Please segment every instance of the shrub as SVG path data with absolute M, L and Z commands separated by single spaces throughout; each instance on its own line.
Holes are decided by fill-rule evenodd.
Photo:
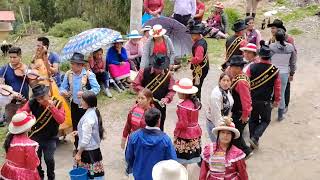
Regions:
M 172 1 L 170 0 L 165 0 L 165 4 L 163 12 L 164 15 L 168 17 L 172 15 L 173 13 L 174 6 L 173 8 L 174 5 Z
M 60 68 L 59 66 L 60 71 L 65 72 L 66 72 L 70 69 L 70 65 L 69 61 L 65 61 L 60 63 Z
M 72 18 L 66 20 L 61 23 L 57 23 L 50 29 L 48 33 L 53 36 L 58 37 L 65 37 L 67 38 L 75 35 L 80 33 L 81 32 L 91 28 L 93 26 L 88 22 L 78 18 Z
M 31 21 L 31 23 L 26 23 L 26 29 L 25 31 L 25 27 L 23 23 L 18 24 L 16 28 L 16 33 L 20 35 L 27 35 L 40 34 L 44 32 L 45 26 L 43 22 L 41 21 Z
M 305 32 L 297 28 L 292 28 L 294 29 L 290 29 L 288 32 L 289 34 L 294 35 L 299 35 L 304 33 Z
M 225 10 L 224 11 L 227 16 L 228 20 L 228 29 L 229 27 L 228 31 L 232 31 L 231 30 L 232 25 L 237 21 L 235 20 L 241 19 L 242 16 L 240 14 L 236 9 L 230 8 L 225 8 Z

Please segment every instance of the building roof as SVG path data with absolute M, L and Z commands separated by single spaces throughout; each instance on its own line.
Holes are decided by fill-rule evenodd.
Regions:
M 0 21 L 15 21 L 15 16 L 13 11 L 0 11 Z

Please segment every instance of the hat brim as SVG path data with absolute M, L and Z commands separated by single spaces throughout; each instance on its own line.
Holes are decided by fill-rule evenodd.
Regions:
M 117 40 L 112 42 L 112 44 L 119 43 L 123 43 L 127 41 L 122 39 L 121 40 Z
M 215 5 L 213 6 L 216 8 L 224 9 L 224 7 L 223 6 Z
M 70 59 L 70 63 L 71 62 L 79 64 L 85 64 L 89 61 L 85 60 L 79 61 L 79 60 Z
M 198 92 L 198 88 L 194 86 L 193 85 L 191 89 L 183 89 L 181 88 L 177 85 L 173 85 L 173 90 L 179 93 L 186 94 L 194 94 Z
M 239 32 L 244 30 L 248 27 L 245 25 L 241 27 L 236 29 L 233 27 L 232 28 L 233 31 L 235 32 Z
M 280 26 L 276 24 L 272 23 L 270 24 L 268 24 L 267 27 L 269 28 L 274 27 L 283 29 L 285 32 L 287 31 L 285 27 L 283 26 L 284 25 Z
M 166 29 L 162 29 L 162 30 L 158 35 L 154 35 L 154 32 L 151 30 L 149 31 L 149 35 L 153 37 L 160 37 L 166 34 L 167 30 Z
M 31 119 L 29 122 L 24 125 L 19 127 L 15 127 L 12 122 L 9 124 L 8 129 L 11 134 L 21 134 L 27 131 L 36 123 L 36 119 Z
M 161 180 L 164 178 L 161 176 L 163 167 L 166 167 L 167 165 L 166 161 L 162 161 L 158 162 L 153 168 L 152 171 L 152 179 L 155 180 Z M 188 178 L 188 172 L 186 168 L 182 165 L 179 162 L 180 177 L 172 177 L 172 179 L 177 180 L 187 180 Z
M 239 133 L 238 129 L 232 127 L 222 126 L 218 126 L 220 127 L 216 127 L 212 129 L 212 133 L 213 133 L 217 136 L 219 131 L 224 130 L 230 131 L 234 133 L 235 135 L 234 139 L 238 139 L 240 136 L 240 131 Z
M 242 51 L 248 51 L 252 52 L 257 53 L 257 52 L 258 51 L 251 48 L 243 47 L 239 49 Z
M 229 66 L 241 66 L 247 64 L 247 62 L 243 61 L 244 62 L 236 63 L 231 63 L 230 61 Z

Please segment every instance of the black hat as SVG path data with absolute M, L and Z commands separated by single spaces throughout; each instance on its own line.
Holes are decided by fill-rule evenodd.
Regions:
M 35 98 L 40 97 L 46 95 L 48 95 L 49 89 L 47 86 L 43 85 L 38 85 L 32 88 L 32 94 L 33 92 L 32 98 Z
M 84 55 L 80 53 L 75 52 L 72 56 L 70 60 L 70 62 L 72 62 L 80 64 L 84 64 L 88 62 L 88 61 L 84 59 Z
M 201 23 L 199 23 L 199 24 L 188 27 L 188 30 L 186 32 L 190 34 L 203 34 L 205 30 L 205 26 Z
M 267 25 L 268 28 L 273 27 L 281 28 L 282 29 L 286 32 L 286 28 L 284 26 L 282 21 L 278 19 L 275 19 L 272 23 Z
M 242 56 L 240 55 L 233 55 L 230 59 L 230 66 L 243 66 L 243 65 L 248 63 L 244 61 Z
M 233 25 L 232 30 L 236 32 L 239 32 L 247 28 L 247 27 L 244 20 L 237 20 Z
M 158 54 L 154 56 L 153 59 L 152 66 L 156 69 L 163 69 L 161 70 L 169 68 L 169 66 L 170 62 L 168 57 L 162 54 Z
M 261 40 L 263 41 L 260 41 L 260 49 L 258 51 L 258 55 L 262 58 L 266 58 L 270 59 L 272 57 L 272 53 L 271 50 L 268 45 L 265 44 L 265 41 Z

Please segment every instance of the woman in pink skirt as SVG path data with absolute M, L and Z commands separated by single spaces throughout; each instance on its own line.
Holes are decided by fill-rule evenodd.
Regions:
M 128 58 L 126 50 L 123 46 L 123 43 L 126 41 L 121 37 L 123 36 L 119 36 L 118 38 L 113 41 L 113 46 L 108 49 L 107 56 L 108 68 L 111 76 L 117 83 L 120 88 L 124 90 L 125 89 L 124 85 L 127 86 L 127 80 L 129 76 L 130 78 L 130 63 L 128 62 Z

